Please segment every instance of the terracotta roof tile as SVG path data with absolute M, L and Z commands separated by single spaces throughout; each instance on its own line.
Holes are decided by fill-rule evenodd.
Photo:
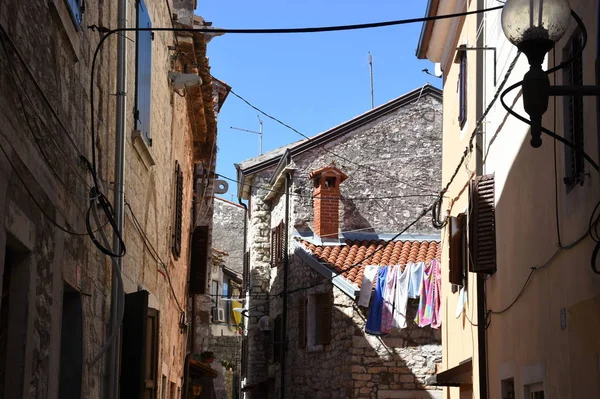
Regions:
M 387 242 L 382 240 L 362 241 L 346 240 L 346 245 L 340 246 L 319 246 L 304 240 L 297 239 L 318 261 L 327 265 L 333 270 L 337 272 L 344 270 L 343 276 L 351 282 L 361 288 L 365 265 L 401 266 L 402 271 L 407 263 L 428 262 L 434 259 L 440 260 L 441 246 L 437 241 L 399 241 Z M 373 256 L 367 259 L 364 264 L 357 264 L 375 252 Z

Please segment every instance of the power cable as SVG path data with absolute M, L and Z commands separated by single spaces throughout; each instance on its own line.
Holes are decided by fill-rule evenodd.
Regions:
M 328 199 L 334 199 L 338 198 L 346 200 L 359 201 L 379 200 L 384 199 L 397 199 L 401 198 L 422 197 L 437 197 L 437 194 L 417 194 L 399 195 L 389 196 L 367 197 L 346 197 L 326 196 L 318 195 L 320 196 L 296 194 L 294 193 L 289 193 L 289 195 L 295 197 L 311 199 L 315 198 Z M 275 193 L 284 195 L 286 193 L 282 191 L 273 190 L 268 186 L 254 186 L 251 184 L 245 183 L 235 179 L 219 174 L 218 177 L 222 178 L 229 181 L 240 184 L 244 186 L 257 188 L 262 189 L 267 189 Z
M 366 169 L 373 173 L 381 175 L 389 179 L 416 189 L 423 189 L 404 180 L 399 179 L 382 171 L 373 168 L 367 165 L 364 165 L 350 159 L 328 149 L 324 146 L 318 146 L 319 149 L 354 165 L 360 168 Z M 229 92 L 258 112 L 270 119 L 271 119 L 306 139 L 307 142 L 314 142 L 315 139 L 310 137 L 291 126 L 285 123 L 279 119 L 267 113 L 251 103 L 247 100 L 232 90 Z

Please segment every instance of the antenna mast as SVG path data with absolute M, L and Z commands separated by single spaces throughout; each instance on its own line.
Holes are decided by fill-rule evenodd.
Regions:
M 374 108 L 374 93 L 373 74 L 373 67 L 372 56 L 370 52 L 371 51 L 368 52 L 369 58 L 370 77 L 371 97 L 371 107 Z

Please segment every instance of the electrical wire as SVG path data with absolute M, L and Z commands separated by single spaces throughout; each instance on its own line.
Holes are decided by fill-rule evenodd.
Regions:
M 337 157 L 358 167 L 383 176 L 389 179 L 416 189 L 423 189 L 404 180 L 399 179 L 382 171 L 378 170 L 367 165 L 364 165 L 350 159 L 328 149 L 324 146 L 318 146 L 317 148 L 336 157 Z M 288 124 L 262 110 L 232 90 L 229 92 L 258 112 L 287 128 L 306 139 L 306 142 L 314 142 L 314 137 L 312 138 L 296 129 Z
M 417 194 L 399 195 L 389 196 L 367 197 L 347 197 L 325 196 L 321 195 L 317 196 L 313 195 L 306 195 L 291 193 L 288 194 L 295 197 L 311 199 L 315 198 L 328 199 L 335 199 L 340 198 L 345 200 L 360 201 L 378 200 L 385 199 L 397 199 L 401 198 L 422 197 L 437 197 L 437 194 Z M 232 178 L 219 174 L 218 177 L 236 183 L 240 184 L 244 186 L 257 188 L 260 189 L 266 189 L 278 194 L 287 194 L 283 191 L 271 190 L 270 186 L 254 186 L 251 184 L 242 182 Z
M 130 204 L 128 201 L 125 201 L 125 205 L 129 211 L 132 217 L 133 224 L 136 230 L 142 239 L 144 245 L 147 249 L 154 260 L 164 269 L 166 278 L 176 304 L 181 313 L 185 313 L 178 299 L 174 288 L 171 279 L 170 274 L 168 270 L 167 264 L 162 260 L 158 252 L 154 247 L 150 241 L 147 235 L 143 229 Z

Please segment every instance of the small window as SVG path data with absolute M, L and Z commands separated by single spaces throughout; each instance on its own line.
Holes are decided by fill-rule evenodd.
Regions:
M 183 173 L 177 161 L 176 160 L 174 178 L 175 182 L 174 205 L 174 223 L 172 237 L 172 252 L 177 260 L 181 254 L 182 230 L 183 196 Z
M 459 108 L 459 114 L 458 119 L 459 125 L 462 130 L 466 122 L 467 118 L 467 53 L 464 49 L 459 51 L 458 57 L 459 67 L 458 86 Z M 462 49 L 466 46 L 461 46 Z
M 449 230 L 450 239 L 449 242 L 449 280 L 451 284 L 458 286 L 463 286 L 467 268 L 466 231 L 466 214 L 462 213 L 454 217 L 450 217 Z
M 535 384 L 526 386 L 526 399 L 545 399 L 545 394 L 543 386 L 543 383 L 539 383 Z
M 149 145 L 152 145 L 151 132 L 150 128 L 151 120 L 151 88 L 152 66 L 152 49 L 153 33 L 150 31 L 136 31 L 136 90 L 134 110 L 135 129 L 141 132 L 142 136 Z M 151 28 L 152 24 L 150 16 L 144 0 L 137 0 L 137 28 Z
M 336 178 L 334 177 L 326 177 L 325 182 L 326 187 L 329 187 L 334 188 L 336 183 Z
M 271 266 L 276 267 L 282 265 L 284 260 L 285 254 L 285 224 L 282 220 L 276 227 L 272 229 L 271 234 Z
M 272 346 L 273 344 L 272 353 L 272 359 L 271 359 L 273 363 L 279 363 L 281 358 L 282 346 L 282 318 L 279 314 L 274 320 L 272 339 L 273 339 Z
M 65 0 L 68 9 L 76 29 L 79 30 L 82 20 L 82 14 L 84 9 L 83 4 L 83 0 Z
M 574 148 L 568 146 L 564 146 L 565 156 L 565 176 L 564 181 L 569 193 L 577 184 L 583 184 L 583 178 L 585 173 L 584 152 L 584 132 L 583 127 L 584 121 L 583 96 L 577 95 L 575 96 L 564 96 L 564 138 L 568 141 L 574 144 Z M 583 85 L 583 65 L 581 56 L 576 58 L 568 65 L 563 70 L 563 84 L 579 86 Z M 582 49 L 583 41 L 581 32 L 578 28 L 567 43 L 563 51 L 563 60 L 570 59 Z
M 83 325 L 81 295 L 74 289 L 65 284 L 64 290 L 62 308 L 61 346 L 60 353 L 60 371 L 59 394 L 59 398 L 73 398 L 81 396 L 81 392 L 83 365 Z
M 509 378 L 511 379 L 506 379 L 501 381 L 501 389 L 502 399 L 515 399 L 514 378 Z
M 145 394 L 144 398 L 155 398 L 155 392 L 157 384 L 158 356 L 159 341 L 158 328 L 158 310 L 149 308 L 146 323 L 146 347 L 145 370 Z
M 331 344 L 332 310 L 332 292 L 309 295 L 307 303 L 306 314 L 307 318 L 306 323 L 306 342 L 309 349 L 316 349 L 320 346 Z

